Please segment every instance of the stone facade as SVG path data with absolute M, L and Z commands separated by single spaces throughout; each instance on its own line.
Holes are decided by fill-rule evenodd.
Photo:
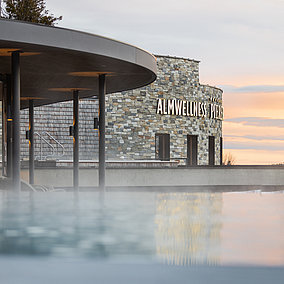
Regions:
M 179 160 L 181 164 L 185 161 L 187 154 L 187 135 L 198 135 L 198 165 L 208 165 L 208 158 L 209 136 L 215 136 L 215 164 L 220 164 L 220 139 L 222 135 L 222 119 L 209 118 L 209 105 L 213 103 L 222 106 L 222 89 L 199 84 L 199 62 L 194 60 L 163 56 L 157 56 L 158 73 L 156 81 L 146 87 L 130 91 L 106 95 L 106 159 L 111 160 L 155 160 L 155 135 L 163 133 L 170 134 L 170 160 Z M 40 148 L 40 141 L 39 136 L 35 134 L 35 157 L 40 160 L 40 151 L 44 158 L 72 159 L 73 151 L 72 137 L 69 136 L 69 127 L 72 123 L 73 117 L 73 102 L 66 102 L 35 108 L 35 131 L 43 136 L 48 141 L 42 143 L 42 152 Z M 80 101 L 80 160 L 91 160 L 98 159 L 98 132 L 93 129 L 94 117 L 98 117 L 98 99 L 85 99 Z M 172 115 L 157 113 L 157 100 L 175 100 L 201 103 L 206 105 L 207 115 L 200 116 Z M 22 158 L 28 159 L 28 142 L 25 138 L 25 132 L 28 128 L 28 110 L 23 110 L 21 118 Z M 45 131 L 65 147 L 63 156 L 61 146 L 48 136 Z M 55 151 L 47 144 L 49 143 L 54 147 Z
M 156 81 L 147 87 L 125 92 L 111 94 L 107 96 L 107 114 L 106 145 L 109 158 L 114 159 L 155 159 L 155 134 L 162 133 L 166 133 L 170 134 L 170 158 L 182 161 L 187 157 L 187 135 L 198 135 L 198 165 L 208 165 L 208 136 L 215 136 L 215 164 L 220 164 L 220 139 L 222 136 L 222 120 L 218 119 L 211 119 L 207 117 L 191 117 L 180 115 L 165 115 L 157 114 L 157 99 L 172 99 L 201 102 L 206 104 L 208 109 L 209 104 L 213 101 L 218 105 L 222 105 L 222 90 L 199 83 L 199 61 L 181 58 L 157 56 L 158 72 Z
M 37 160 L 54 159 L 64 159 L 71 160 L 73 156 L 73 139 L 69 135 L 69 128 L 73 123 L 73 101 L 69 102 L 63 102 L 34 108 L 35 133 L 35 157 Z M 80 141 L 79 143 L 80 159 L 87 160 L 97 159 L 98 153 L 98 131 L 94 130 L 94 118 L 98 113 L 98 101 L 95 99 L 86 99 L 78 101 L 80 110 L 79 117 Z M 28 130 L 28 110 L 21 110 L 21 159 L 28 159 L 29 152 L 28 147 L 28 141 L 26 138 L 26 130 Z M 42 137 L 42 151 L 40 150 L 41 144 L 40 134 Z M 54 139 L 59 142 L 64 148 L 64 153 L 62 148 Z M 48 135 L 52 135 L 53 139 Z

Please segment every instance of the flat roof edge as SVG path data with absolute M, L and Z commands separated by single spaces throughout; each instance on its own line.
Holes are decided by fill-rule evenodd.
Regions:
M 214 86 L 213 86 L 206 84 L 198 84 L 201 86 L 208 87 L 221 91 L 223 94 L 224 92 L 221 88 Z
M 111 57 L 120 60 L 127 61 L 145 68 L 156 74 L 157 71 L 156 66 L 156 60 L 155 56 L 146 50 L 130 44 L 106 37 L 99 35 L 68 28 L 58 27 L 35 23 L 0 18 L 0 23 L 4 25 L 0 32 L 0 36 L 2 41 L 46 46 L 63 49 L 68 49 L 81 52 Z M 23 27 L 27 27 L 27 28 L 23 34 Z M 31 34 L 34 36 L 29 36 Z
M 200 63 L 200 61 L 198 60 L 188 58 L 184 57 L 174 56 L 166 55 L 162 55 L 154 54 L 155 57 L 160 58 L 165 58 L 176 59 L 180 59 L 194 62 L 196 63 Z

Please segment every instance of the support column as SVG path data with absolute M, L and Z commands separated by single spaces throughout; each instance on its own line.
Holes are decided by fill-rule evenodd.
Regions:
M 105 103 L 106 83 L 106 79 L 105 75 L 99 75 L 99 189 L 101 190 L 105 190 Z
M 12 139 L 13 135 L 12 132 L 13 126 L 12 128 L 13 123 L 12 106 L 12 91 L 11 89 L 12 79 L 10 75 L 7 75 L 7 82 L 6 97 L 7 101 L 6 105 L 7 109 L 6 108 L 7 114 L 7 131 L 6 135 L 7 155 L 7 177 L 12 178 L 12 161 L 13 151 L 12 147 L 13 143 Z
M 79 190 L 79 92 L 77 91 L 73 91 L 73 128 L 74 132 L 73 139 L 73 182 L 74 190 L 77 191 Z
M 13 104 L 12 102 L 13 108 L 13 148 L 12 146 L 13 152 L 12 162 L 13 172 L 13 189 L 16 191 L 20 191 L 21 187 L 20 186 L 20 51 L 12 52 L 12 84 Z
M 8 169 L 8 117 L 8 100 L 11 96 L 11 88 L 10 76 L 6 74 L 4 75 L 6 76 L 2 76 L 3 83 L 2 96 L 2 175 L 7 177 L 9 176 Z M 10 176 L 11 178 L 11 173 Z
M 6 82 L 1 73 L 0 75 L 2 83 L 2 123 L 2 163 L 2 176 L 6 176 L 6 149 L 5 145 L 6 135 L 6 123 L 7 119 L 6 114 Z
M 34 184 L 34 105 L 33 100 L 29 100 L 29 182 L 30 184 Z

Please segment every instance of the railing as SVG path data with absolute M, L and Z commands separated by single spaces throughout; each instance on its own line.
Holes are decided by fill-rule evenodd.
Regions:
M 64 146 L 56 139 L 49 133 L 45 131 L 43 132 L 41 133 L 44 134 L 45 134 L 52 140 L 62 149 L 62 153 L 60 154 L 59 155 L 57 150 L 57 155 L 55 156 L 60 157 L 64 156 L 65 150 Z
M 65 150 L 64 146 L 56 139 L 49 133 L 45 131 L 44 130 L 41 134 L 37 132 L 34 132 L 34 134 L 38 136 L 40 140 L 40 155 L 35 157 L 36 160 L 44 160 L 48 158 L 48 157 L 53 158 L 51 157 L 58 158 L 64 156 Z M 51 153 L 49 153 L 45 155 L 43 155 L 43 142 L 51 149 Z M 46 135 L 51 141 L 54 141 L 56 145 L 58 145 L 61 150 L 62 148 L 62 153 L 58 153 L 58 147 L 54 147 L 44 136 Z

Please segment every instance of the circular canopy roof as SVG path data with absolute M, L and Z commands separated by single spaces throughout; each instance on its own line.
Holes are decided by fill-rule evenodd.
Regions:
M 23 22 L 0 19 L 0 74 L 11 74 L 11 52 L 18 50 L 22 52 L 20 57 L 21 71 L 21 108 L 28 107 L 28 99 L 33 99 L 36 106 L 73 99 L 72 90 L 79 90 L 80 98 L 90 97 L 98 94 L 98 76 L 106 73 L 106 93 L 112 93 L 142 87 L 156 80 L 156 61 L 153 55 L 139 48 L 117 41 L 96 35 L 65 29 Z

